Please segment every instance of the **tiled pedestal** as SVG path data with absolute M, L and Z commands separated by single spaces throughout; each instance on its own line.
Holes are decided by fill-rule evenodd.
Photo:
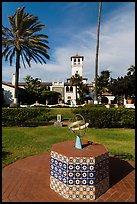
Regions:
M 100 144 L 91 144 L 83 143 L 83 150 L 74 148 L 74 141 L 66 141 L 59 143 L 53 145 L 51 153 L 50 172 L 50 188 L 62 196 L 67 199 L 88 200 L 94 200 L 104 193 L 109 187 L 109 157 L 108 152 L 104 146 Z

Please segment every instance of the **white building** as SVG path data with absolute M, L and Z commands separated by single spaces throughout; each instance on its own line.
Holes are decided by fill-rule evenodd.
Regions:
M 77 54 L 75 56 L 71 56 L 70 60 L 71 58 L 71 66 L 72 72 L 72 76 L 75 76 L 75 74 L 79 74 L 82 78 L 83 76 L 83 64 L 84 56 L 81 56 Z M 87 78 L 83 78 L 83 83 L 85 84 L 87 82 Z M 70 80 L 70 79 L 71 78 L 67 79 L 67 82 L 71 81 Z
M 70 81 L 70 77 L 69 79 L 68 77 L 67 82 L 41 82 L 43 86 L 45 86 L 51 91 L 55 91 L 60 93 L 62 98 L 60 99 L 65 103 L 71 103 L 72 100 L 74 102 L 76 99 L 76 88 L 75 86 L 71 86 Z M 15 76 L 13 73 L 12 82 L 13 83 L 9 82 L 2 82 L 2 87 L 4 90 L 4 98 L 6 103 L 9 104 L 13 102 L 14 100 L 15 81 Z M 84 57 L 77 54 L 75 56 L 71 56 L 71 63 L 72 75 L 70 76 L 74 76 L 76 74 L 78 74 L 83 77 L 83 63 Z M 25 84 L 24 82 L 19 82 L 19 88 L 24 88 Z M 92 90 L 93 86 L 92 84 L 87 84 L 90 90 L 91 88 Z M 86 84 L 87 80 L 87 78 L 83 78 L 83 83 Z
M 83 67 L 83 63 L 84 57 L 83 56 L 79 56 L 77 53 L 76 56 L 72 56 L 71 59 L 72 65 L 71 63 L 72 71 L 72 76 L 76 75 L 74 74 L 80 74 L 78 75 L 82 76 Z

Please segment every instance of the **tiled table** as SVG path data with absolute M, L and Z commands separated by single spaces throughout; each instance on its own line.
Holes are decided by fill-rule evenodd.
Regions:
M 99 144 L 94 144 L 96 143 L 89 144 L 85 142 L 83 144 L 83 149 L 76 149 L 74 146 L 74 141 L 67 141 L 59 143 L 53 145 L 51 153 L 50 168 L 50 188 L 62 196 L 67 199 L 88 200 L 94 200 L 108 190 L 109 186 L 109 155 L 107 149 L 103 145 Z

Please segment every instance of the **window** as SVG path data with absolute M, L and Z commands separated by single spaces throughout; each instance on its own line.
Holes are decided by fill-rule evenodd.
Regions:
M 80 59 L 78 59 L 78 64 L 80 64 Z
M 74 65 L 76 65 L 76 59 L 74 59 Z
M 70 90 L 70 92 L 73 92 L 73 87 L 71 85 Z
M 67 85 L 66 90 L 66 92 L 69 92 L 69 87 Z

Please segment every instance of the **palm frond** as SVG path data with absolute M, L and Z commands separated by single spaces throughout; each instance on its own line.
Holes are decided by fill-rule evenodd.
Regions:
M 42 58 L 40 54 L 38 54 L 37 52 L 34 52 L 34 51 L 31 52 L 33 53 L 34 56 L 42 64 L 43 64 L 43 61 L 46 64 L 46 62 L 43 57 Z M 42 59 L 40 60 L 40 59 Z M 47 58 L 47 57 L 46 57 Z M 41 60 L 42 60 L 42 61 Z
M 13 36 L 16 30 L 15 21 L 14 23 L 13 17 L 8 16 L 8 19 L 11 27 L 11 31 L 13 34 Z
M 32 50 L 38 53 L 39 53 L 45 57 L 45 58 L 50 59 L 50 58 L 48 54 L 46 54 L 46 50 L 40 50 L 35 48 Z
M 47 41 L 48 36 L 44 34 L 37 34 L 37 32 L 41 31 L 44 27 L 45 25 L 40 23 L 38 17 L 32 15 L 24 11 L 25 7 L 23 7 L 17 9 L 13 16 L 8 16 L 8 18 L 10 25 L 10 29 L 3 26 L 2 27 L 2 46 L 5 48 L 2 54 L 6 61 L 8 58 L 11 66 L 12 64 L 13 59 L 16 55 L 16 51 L 14 50 L 18 50 L 20 54 L 23 64 L 24 67 L 26 67 L 26 62 L 30 68 L 30 64 L 31 60 L 34 60 L 36 64 L 37 63 L 46 63 L 45 59 L 49 59 L 50 58 L 48 54 L 47 53 L 49 48 L 48 43 L 48 39 Z
M 13 51 L 9 57 L 10 62 L 10 66 L 12 66 L 13 57 L 15 56 L 15 48 L 14 46 Z
M 31 67 L 30 62 L 30 58 L 26 55 L 27 54 L 23 52 L 23 56 L 25 59 L 29 67 Z

